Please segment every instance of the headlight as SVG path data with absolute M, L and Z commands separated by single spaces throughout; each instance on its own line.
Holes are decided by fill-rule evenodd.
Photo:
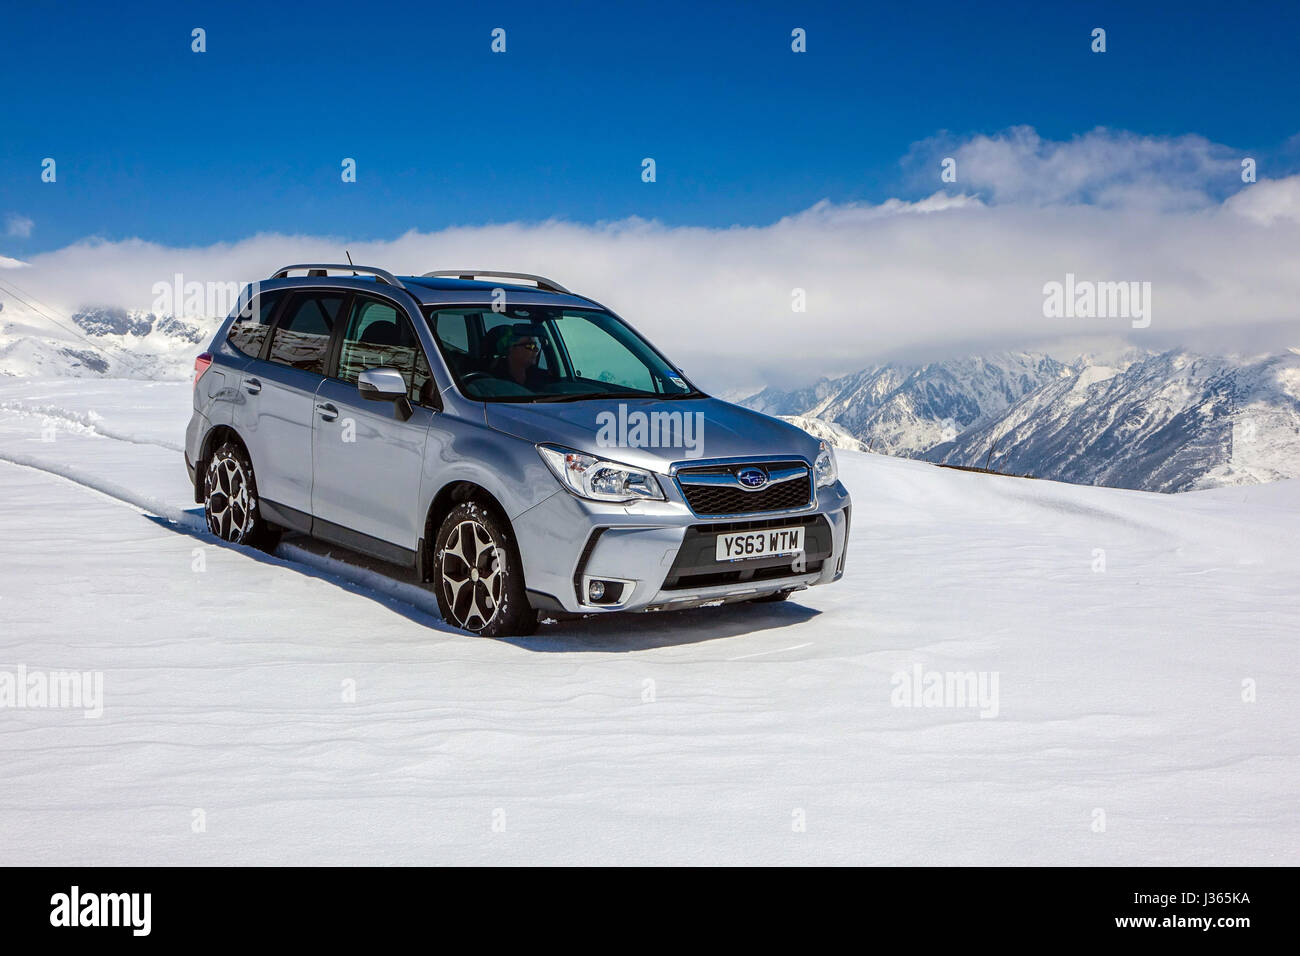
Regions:
M 814 465 L 814 471 L 816 478 L 816 486 L 820 488 L 834 484 L 838 478 L 838 470 L 833 448 L 825 441 L 821 441 L 820 450 Z
M 652 472 L 605 460 L 561 446 L 538 445 L 537 449 L 542 458 L 565 487 L 577 496 L 600 501 L 624 501 L 642 499 L 661 500 L 665 497 Z

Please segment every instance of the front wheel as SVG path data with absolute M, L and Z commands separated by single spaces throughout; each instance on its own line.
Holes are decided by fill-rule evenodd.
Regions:
M 255 478 L 251 462 L 242 446 L 233 442 L 225 442 L 213 453 L 206 470 L 204 480 L 204 509 L 207 526 L 214 535 L 228 542 L 248 545 L 268 551 L 273 551 L 280 538 L 280 530 L 269 525 L 261 518 Z
M 445 621 L 459 628 L 486 637 L 523 636 L 533 633 L 538 627 L 538 615 L 526 598 L 521 562 L 509 522 L 493 508 L 476 501 L 469 501 L 456 506 L 444 519 L 437 533 L 434 556 L 434 583 L 440 611 Z

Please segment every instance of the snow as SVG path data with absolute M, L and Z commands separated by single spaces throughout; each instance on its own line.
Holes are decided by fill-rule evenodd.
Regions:
M 888 364 L 792 391 L 769 388 L 741 400 L 740 404 L 783 418 L 842 448 L 877 452 L 1066 481 L 1152 491 L 1176 492 L 1300 477 L 1300 365 L 1292 354 L 1210 357 L 1176 349 L 1162 353 L 1126 348 L 1078 355 L 1066 365 L 1040 352 L 1007 352 L 957 358 L 921 366 Z
M 220 318 L 187 320 L 135 310 L 111 309 L 84 309 L 67 316 L 47 306 L 37 307 L 9 296 L 0 306 L 0 376 L 29 377 L 129 377 L 150 380 L 181 380 L 191 376 L 194 358 L 211 339 Z
M 976 355 L 923 365 L 889 363 L 831 380 L 823 378 L 811 387 L 788 392 L 769 387 L 739 403 L 772 415 L 795 416 L 836 424 L 873 451 L 912 457 L 953 438 L 965 428 L 1004 412 L 1010 404 L 1070 373 L 1065 366 L 1045 354 L 1015 351 Z
M 1176 350 L 1134 361 L 1122 371 L 1083 366 L 1075 375 L 1039 388 L 1020 400 L 999 417 L 970 428 L 951 443 L 933 447 L 924 457 L 955 465 L 983 465 L 991 448 L 993 470 L 1086 483 L 1167 492 L 1270 482 L 1300 476 L 1300 391 L 1294 387 L 1300 376 L 1300 361 L 1290 353 L 1247 360 L 1202 357 Z
M 207 537 L 178 452 L 190 407 L 188 382 L 0 380 L 0 670 L 102 672 L 103 716 L 67 709 L 0 709 L 0 841 L 4 861 L 37 864 L 521 863 L 1298 864 L 1298 727 L 1300 481 L 1164 495 L 972 474 L 914 461 L 839 451 L 840 471 L 856 502 L 846 579 L 785 602 L 547 624 L 531 638 L 491 642 L 445 628 L 429 595 L 409 578 L 295 538 L 270 557 Z M 895 707 L 897 681 L 921 673 L 997 675 L 997 716 L 968 707 Z M 1243 681 L 1254 681 L 1257 700 L 1243 701 Z
M 854 437 L 842 426 L 830 421 L 804 416 L 778 416 L 783 420 L 800 428 L 816 438 L 826 441 L 837 449 L 843 449 L 862 452 L 866 450 L 864 443 Z

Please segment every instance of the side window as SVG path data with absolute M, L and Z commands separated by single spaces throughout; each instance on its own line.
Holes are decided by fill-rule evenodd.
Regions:
M 408 396 L 412 402 L 422 403 L 425 388 L 430 385 L 431 377 L 427 359 L 406 315 L 389 302 L 358 294 L 354 301 L 345 331 L 339 357 L 338 378 L 350 384 L 355 384 L 360 373 L 368 368 L 383 367 L 394 368 L 401 372 L 408 386 Z
M 434 312 L 431 317 L 431 330 L 447 364 L 456 375 L 464 374 L 471 369 L 469 363 L 471 354 L 469 316 L 466 312 Z
M 236 349 L 247 356 L 255 358 L 260 357 L 263 345 L 269 329 L 269 324 L 277 306 L 283 297 L 283 291 L 272 291 L 260 295 L 244 309 L 240 312 L 228 332 L 228 341 Z
M 309 293 L 297 296 L 292 300 L 274 330 L 269 358 L 275 362 L 324 376 L 329 349 L 331 332 L 343 299 L 340 293 Z

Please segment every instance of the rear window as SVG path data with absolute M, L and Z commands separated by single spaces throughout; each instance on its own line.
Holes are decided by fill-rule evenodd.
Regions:
M 229 330 L 227 340 L 236 349 L 245 355 L 255 358 L 260 356 L 276 307 L 283 298 L 283 291 L 273 291 L 259 295 L 241 311 Z

